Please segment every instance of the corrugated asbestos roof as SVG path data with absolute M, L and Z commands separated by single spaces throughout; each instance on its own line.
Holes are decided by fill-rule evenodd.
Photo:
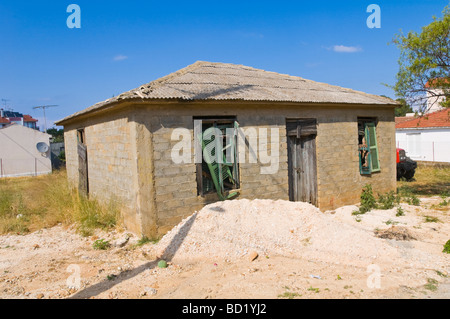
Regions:
M 270 72 L 241 65 L 199 61 L 178 71 L 115 97 L 99 103 L 56 122 L 62 122 L 101 108 L 119 101 L 133 99 L 149 100 L 154 99 L 211 100 L 232 100 L 255 101 L 288 102 L 333 103 L 383 105 L 398 105 L 391 99 L 313 81 L 299 77 Z

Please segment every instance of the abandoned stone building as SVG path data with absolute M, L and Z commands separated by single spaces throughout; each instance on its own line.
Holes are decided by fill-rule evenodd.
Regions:
M 394 109 L 397 104 L 390 99 L 300 78 L 233 64 L 197 62 L 181 70 L 83 110 L 61 120 L 56 124 L 64 126 L 68 178 L 72 185 L 102 201 L 116 200 L 121 203 L 124 223 L 130 231 L 150 237 L 161 236 L 182 220 L 206 204 L 225 199 L 275 199 L 310 202 L 323 210 L 329 210 L 344 205 L 358 203 L 362 187 L 370 182 L 375 192 L 381 193 L 396 189 L 395 128 Z

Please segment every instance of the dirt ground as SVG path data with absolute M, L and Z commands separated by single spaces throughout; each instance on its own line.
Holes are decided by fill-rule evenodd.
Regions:
M 0 299 L 29 299 L 92 298 L 98 299 L 161 298 L 165 299 L 182 298 L 234 299 L 255 298 L 450 298 L 450 255 L 442 252 L 444 243 L 450 239 L 449 211 L 436 206 L 442 199 L 438 197 L 422 198 L 420 207 L 401 203 L 405 216 L 396 216 L 396 210 L 374 210 L 358 217 L 351 215 L 357 206 L 345 206 L 334 211 L 322 212 L 310 207 L 279 201 L 233 201 L 223 204 L 209 205 L 183 222 L 156 244 L 137 245 L 139 238 L 130 233 L 98 232 L 95 236 L 84 238 L 77 234 L 73 228 L 56 227 L 42 230 L 23 236 L 14 235 L 0 236 Z M 126 238 L 127 234 L 130 238 L 123 247 L 113 246 L 106 250 L 95 250 L 92 243 L 101 238 L 112 242 Z M 298 221 L 283 223 L 282 218 L 273 218 L 274 213 L 299 215 Z M 259 219 L 268 218 L 266 223 L 252 223 L 252 212 Z M 157 267 L 161 257 L 168 260 L 168 268 Z M 242 215 L 235 215 L 238 207 Z M 233 233 L 233 224 L 238 226 Z

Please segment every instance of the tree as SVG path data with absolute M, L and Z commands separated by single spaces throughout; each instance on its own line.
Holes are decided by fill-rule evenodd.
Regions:
M 59 130 L 55 128 L 50 128 L 52 129 L 47 129 L 47 133 L 51 135 L 53 138 L 53 142 L 57 143 L 58 142 L 64 142 L 64 130 L 62 129 Z
M 400 50 L 399 67 L 396 84 L 392 87 L 398 97 L 404 99 L 409 105 L 417 105 L 420 112 L 424 113 L 432 105 L 427 105 L 427 95 L 433 98 L 433 101 L 438 101 L 438 98 L 442 98 L 439 103 L 446 107 L 450 107 L 450 44 L 449 40 L 450 26 L 450 8 L 446 7 L 443 12 L 443 17 L 439 18 L 433 17 L 433 22 L 422 28 L 421 34 L 411 31 L 406 35 L 400 34 L 395 37 L 393 41 Z
M 411 107 L 406 101 L 406 100 L 402 98 L 399 98 L 395 100 L 400 103 L 400 106 L 397 106 L 395 109 L 395 116 L 398 117 L 406 116 L 407 113 L 414 113 L 413 109 Z

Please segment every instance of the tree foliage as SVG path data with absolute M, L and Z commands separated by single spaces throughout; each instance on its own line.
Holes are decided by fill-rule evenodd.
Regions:
M 64 142 L 64 131 L 63 129 L 49 128 L 51 129 L 47 129 L 47 133 L 51 135 L 53 138 L 53 142 L 57 143 L 58 142 Z
M 433 22 L 422 28 L 421 34 L 412 31 L 405 35 L 402 33 L 396 36 L 393 41 L 400 50 L 399 67 L 396 84 L 392 87 L 395 91 L 397 96 L 405 100 L 408 104 L 419 106 L 419 111 L 424 112 L 427 110 L 427 94 L 434 98 L 443 97 L 442 105 L 446 107 L 450 106 L 450 44 L 449 40 L 450 26 L 450 8 L 446 7 L 441 18 L 433 17 Z
M 411 107 L 406 101 L 406 100 L 402 98 L 399 98 L 395 100 L 401 104 L 395 108 L 395 116 L 397 117 L 401 117 L 406 116 L 407 113 L 414 113 L 413 109 Z

